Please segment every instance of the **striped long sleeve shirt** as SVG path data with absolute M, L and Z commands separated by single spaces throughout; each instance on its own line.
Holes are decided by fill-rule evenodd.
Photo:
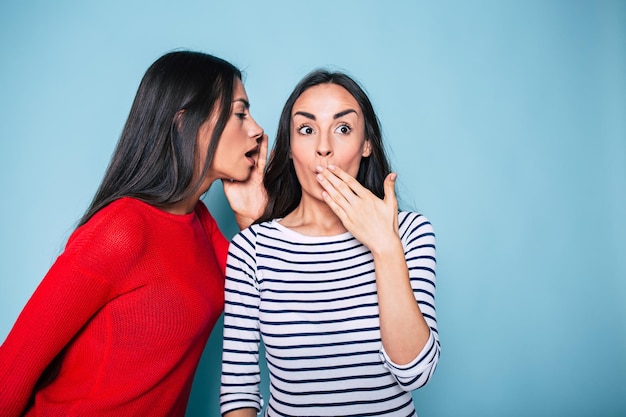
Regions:
M 254 225 L 235 236 L 231 242 L 226 269 L 224 335 L 221 393 L 221 413 L 245 407 L 261 409 L 263 404 L 260 393 L 259 343 L 263 340 L 270 377 L 270 397 L 265 416 L 416 416 L 411 391 L 424 386 L 431 377 L 438 361 L 440 349 L 435 310 L 435 237 L 430 222 L 419 213 L 399 212 L 399 230 L 414 296 L 431 331 L 429 338 L 423 349 L 410 363 L 401 365 L 392 362 L 386 353 L 381 342 L 374 263 L 370 251 L 349 233 L 328 237 L 304 236 L 273 221 Z

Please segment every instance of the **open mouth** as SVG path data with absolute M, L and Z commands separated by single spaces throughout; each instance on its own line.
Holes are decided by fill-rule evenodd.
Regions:
M 256 163 L 255 156 L 257 155 L 258 151 L 258 147 L 255 148 L 245 153 L 245 157 L 249 160 L 252 165 L 255 165 Z

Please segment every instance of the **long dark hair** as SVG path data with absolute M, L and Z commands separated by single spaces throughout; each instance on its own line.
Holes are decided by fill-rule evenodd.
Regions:
M 369 157 L 362 157 L 356 179 L 373 193 L 380 198 L 384 198 L 384 179 L 390 171 L 390 166 L 383 145 L 380 124 L 371 102 L 362 87 L 354 80 L 344 73 L 318 69 L 305 76 L 296 86 L 284 105 L 280 118 L 272 156 L 269 162 L 264 178 L 264 183 L 268 196 L 268 202 L 265 212 L 257 222 L 261 222 L 286 216 L 298 206 L 302 195 L 302 190 L 294 169 L 293 162 L 290 157 L 291 150 L 290 139 L 292 112 L 296 100 L 308 89 L 317 85 L 330 83 L 338 85 L 346 89 L 355 99 L 359 105 L 364 117 L 365 137 L 371 144 L 371 153 Z
M 127 196 L 136 198 L 153 205 L 163 207 L 182 201 L 198 190 L 202 178 L 211 164 L 219 140 L 230 112 L 235 77 L 241 79 L 241 72 L 229 62 L 211 55 L 189 51 L 177 51 L 165 54 L 154 62 L 147 70 L 141 81 L 124 128 L 101 184 L 90 206 L 77 225 L 82 226 L 98 211 L 116 199 Z M 196 140 L 199 128 L 213 113 L 217 116 L 200 179 L 192 185 L 197 157 Z

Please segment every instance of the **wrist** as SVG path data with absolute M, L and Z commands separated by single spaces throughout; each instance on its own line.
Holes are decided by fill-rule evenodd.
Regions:
M 378 258 L 384 259 L 395 254 L 402 254 L 402 257 L 404 257 L 404 250 L 400 239 L 398 235 L 394 235 L 390 237 L 378 239 L 376 245 L 369 248 L 375 260 Z
M 251 217 L 236 213 L 235 214 L 235 219 L 238 225 L 240 230 L 242 230 L 250 226 L 256 219 L 255 219 Z

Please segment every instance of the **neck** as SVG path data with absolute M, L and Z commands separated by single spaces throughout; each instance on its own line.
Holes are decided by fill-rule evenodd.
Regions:
M 164 206 L 163 205 L 162 210 L 172 214 L 179 215 L 184 215 L 193 212 L 194 208 L 198 201 L 197 199 L 193 202 L 188 199 L 181 202 Z
M 195 207 L 203 194 L 207 192 L 209 188 L 211 183 L 209 183 L 208 186 L 202 185 L 202 187 L 191 196 L 179 202 L 165 206 L 164 205 L 163 210 L 168 212 L 172 214 L 181 215 L 188 214 L 194 211 Z
M 290 213 L 280 221 L 282 225 L 300 233 L 311 236 L 334 236 L 346 232 L 346 229 L 339 218 L 324 201 L 316 199 L 303 195 L 299 205 Z

